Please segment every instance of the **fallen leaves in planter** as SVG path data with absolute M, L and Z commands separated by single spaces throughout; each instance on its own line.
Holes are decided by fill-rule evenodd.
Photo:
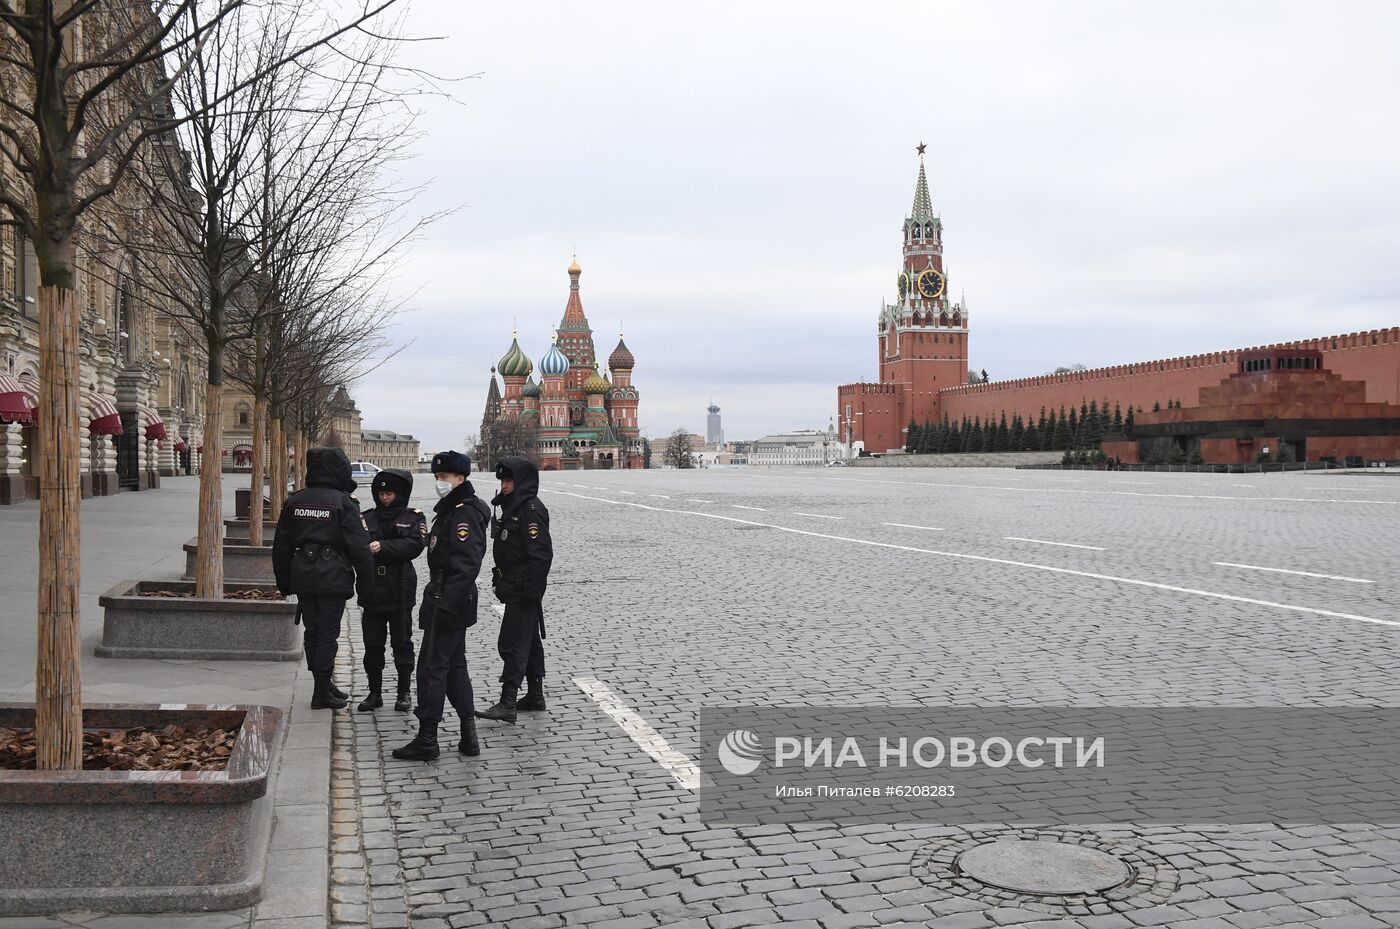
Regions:
M 238 734 L 236 729 L 170 725 L 155 729 L 139 728 L 107 730 L 88 729 L 83 732 L 83 770 L 177 771 L 217 771 L 225 768 Z M 0 770 L 35 770 L 36 745 L 34 730 L 0 728 Z
M 285 596 L 274 590 L 254 588 L 247 588 L 238 590 L 226 591 L 223 598 L 227 600 L 260 601 L 279 601 L 286 600 Z M 194 598 L 193 589 L 181 590 L 176 590 L 165 588 L 143 589 L 139 596 L 167 598 Z

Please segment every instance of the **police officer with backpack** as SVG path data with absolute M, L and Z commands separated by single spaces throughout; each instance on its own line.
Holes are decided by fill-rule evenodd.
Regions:
M 475 721 L 472 685 L 465 657 L 465 631 L 477 622 L 477 579 L 485 553 L 490 511 L 467 479 L 472 465 L 467 455 L 451 450 L 435 454 L 431 465 L 439 498 L 429 533 L 427 562 L 430 574 L 419 613 L 419 626 L 425 631 L 417 665 L 419 731 L 411 742 L 391 752 L 396 759 L 428 761 L 439 757 L 437 730 L 443 716 L 444 703 L 449 701 L 463 723 L 458 752 L 472 757 L 480 753 Z
M 374 573 L 358 585 L 364 648 L 363 663 L 370 691 L 357 709 L 363 712 L 383 707 L 382 688 L 386 640 L 391 644 L 396 675 L 397 693 L 394 709 L 404 713 L 410 709 L 410 691 L 415 665 L 412 632 L 412 614 L 417 592 L 417 576 L 412 561 L 422 553 L 428 539 L 428 524 L 422 511 L 409 506 L 413 483 L 413 476 L 405 470 L 387 469 L 376 472 L 371 485 L 375 506 L 365 514 L 375 566 Z
M 305 487 L 286 498 L 274 536 L 272 558 L 278 590 L 298 596 L 298 616 L 304 627 L 303 639 L 306 662 L 315 682 L 311 704 L 312 709 L 340 709 L 346 705 L 347 695 L 334 686 L 331 679 L 345 603 L 356 591 L 356 577 L 367 579 L 375 570 L 369 535 L 357 501 L 351 494 L 358 487 L 352 478 L 349 460 L 340 448 L 317 447 L 308 451 Z

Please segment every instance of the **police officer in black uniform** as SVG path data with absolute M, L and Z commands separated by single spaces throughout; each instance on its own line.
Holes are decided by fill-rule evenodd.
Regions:
M 298 596 L 298 616 L 304 627 L 304 652 L 315 683 L 311 705 L 313 709 L 345 707 L 348 696 L 333 685 L 331 678 L 345 603 L 356 590 L 356 575 L 365 580 L 375 571 L 369 536 L 357 501 L 351 495 L 358 485 L 352 480 L 349 460 L 341 449 L 317 447 L 308 451 L 305 488 L 287 497 L 280 515 L 273 543 L 273 564 L 278 589 Z
M 424 549 L 428 536 L 428 524 L 421 510 L 408 506 L 414 480 L 408 471 L 387 468 L 376 473 L 370 485 L 376 506 L 365 514 L 375 566 L 374 573 L 360 583 L 358 601 L 362 611 L 361 619 L 364 647 L 363 663 L 370 691 L 357 708 L 361 711 L 371 711 L 383 706 L 382 689 L 386 639 L 391 643 L 397 678 L 397 697 L 394 709 L 406 713 L 410 708 L 409 694 L 414 670 L 414 648 L 412 634 L 412 613 L 417 591 L 417 575 L 412 563 Z
M 471 458 L 454 450 L 435 454 L 431 466 L 440 498 L 428 537 L 428 566 L 430 574 L 419 616 L 419 626 L 425 631 L 417 666 L 419 732 L 407 745 L 393 750 L 392 756 L 404 760 L 431 760 L 438 757 L 437 729 L 443 715 L 444 700 L 451 703 L 463 723 L 458 752 L 474 757 L 480 750 L 475 724 L 472 686 L 465 657 L 465 630 L 477 622 L 477 579 L 484 557 L 491 509 L 476 495 L 469 480 Z
M 477 716 L 514 723 L 518 711 L 543 711 L 546 707 L 543 686 L 545 671 L 543 644 L 544 626 L 542 603 L 553 558 L 548 511 L 538 498 L 539 474 L 534 464 L 523 457 L 505 457 L 499 460 L 495 474 L 501 482 L 501 490 L 491 503 L 501 511 L 492 517 L 493 559 L 493 584 L 496 597 L 506 606 L 498 639 L 498 651 L 503 661 L 501 700 Z M 525 677 L 529 679 L 527 694 L 517 701 L 518 688 Z

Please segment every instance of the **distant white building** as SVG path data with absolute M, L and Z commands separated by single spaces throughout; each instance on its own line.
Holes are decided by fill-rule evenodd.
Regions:
M 754 440 L 748 459 L 749 465 L 764 466 L 822 466 L 833 460 L 847 457 L 846 449 L 839 442 L 833 426 L 825 430 L 799 430 L 789 433 L 770 435 Z

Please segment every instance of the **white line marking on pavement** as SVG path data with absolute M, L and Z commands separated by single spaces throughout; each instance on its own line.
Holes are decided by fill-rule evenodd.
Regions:
M 824 475 L 808 476 L 777 474 L 745 474 L 744 479 L 766 479 L 791 482 L 812 481 L 846 482 L 953 488 L 957 489 L 1013 491 L 1027 493 L 1051 493 L 1124 496 L 1150 498 L 1224 500 L 1248 502 L 1292 502 L 1400 505 L 1400 500 L 1231 495 L 1219 494 L 1201 494 L 1092 489 L 1057 488 L 1040 485 L 1017 486 L 969 484 L 963 483 L 854 478 Z M 1226 484 L 1231 487 L 1252 485 Z
M 882 523 L 881 525 L 892 527 L 908 528 L 932 531 L 946 531 L 946 529 L 941 527 L 934 527 L 908 524 L 892 523 Z
M 1225 601 L 1242 603 L 1307 614 L 1400 628 L 1400 621 L 1384 619 L 1197 589 L 1144 580 L 1049 565 L 1044 565 L 982 555 L 927 549 L 886 542 L 827 534 L 700 511 L 680 510 L 559 491 L 560 494 L 616 505 L 628 506 L 658 512 L 692 516 L 770 528 L 789 533 L 880 548 L 926 554 L 956 559 L 1006 565 L 1035 570 L 1081 577 Z
M 672 748 L 666 740 L 637 713 L 629 707 L 604 683 L 593 677 L 580 677 L 574 679 L 575 684 L 601 708 L 609 717 L 613 719 L 638 746 L 671 774 L 680 785 L 691 791 L 699 790 L 700 782 L 700 772 L 697 766 L 684 754 Z
M 1296 570 L 1267 567 L 1236 563 L 1213 562 L 1213 564 L 1221 566 L 1296 575 L 1317 578 L 1367 584 L 1376 583 L 1372 580 L 1346 576 L 1342 576 Z
M 732 507 L 747 510 L 767 512 L 765 508 L 750 506 L 731 504 Z
M 840 516 L 798 512 L 794 512 L 794 515 L 806 517 L 836 520 L 841 520 L 845 518 Z
M 657 498 L 666 499 L 672 499 L 668 496 L 659 494 L 651 493 L 653 494 L 648 494 L 648 496 Z
M 701 499 L 691 498 L 686 501 L 689 502 L 694 503 L 709 504 L 713 502 L 713 501 Z
M 1105 551 L 1106 549 L 1102 547 L 1079 544 L 1019 537 L 1002 537 L 1006 540 L 1075 548 L 1100 551 Z
M 636 493 L 631 491 L 622 490 L 617 491 L 622 494 L 631 495 L 636 495 Z

